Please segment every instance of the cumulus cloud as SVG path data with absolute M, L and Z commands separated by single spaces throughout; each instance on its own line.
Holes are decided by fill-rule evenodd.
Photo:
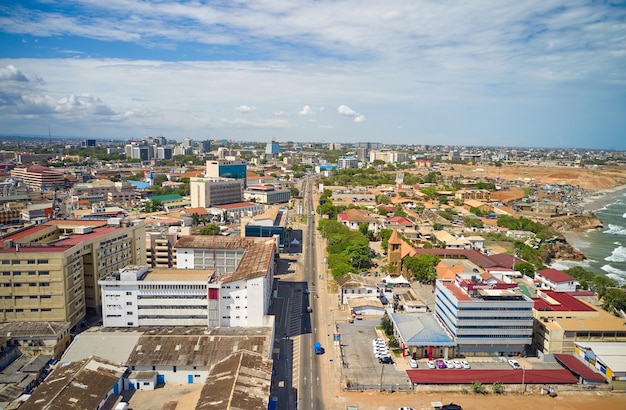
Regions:
M 354 118 L 353 121 L 357 123 L 365 122 L 366 118 L 366 117 L 353 109 L 346 105 L 340 105 L 338 108 L 338 113 L 341 115 Z
M 233 108 L 237 111 L 241 113 L 246 114 L 256 110 L 256 106 L 240 105 L 240 106 Z
M 24 83 L 32 82 L 42 84 L 44 83 L 40 77 L 36 76 L 27 77 L 20 69 L 13 65 L 7 65 L 6 67 L 0 68 L 0 81 Z
M 308 116 L 315 115 L 315 113 L 311 108 L 309 105 L 306 105 L 300 110 L 299 115 L 302 116 Z

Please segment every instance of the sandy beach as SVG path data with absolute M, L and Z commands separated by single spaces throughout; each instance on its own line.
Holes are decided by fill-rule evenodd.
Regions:
M 589 189 L 588 193 L 580 204 L 586 211 L 594 212 L 616 201 L 620 197 L 626 194 L 626 185 L 619 185 L 612 188 L 593 191 Z

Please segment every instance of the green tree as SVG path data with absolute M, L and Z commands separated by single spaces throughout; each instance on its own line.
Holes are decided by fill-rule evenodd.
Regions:
M 426 280 L 433 283 L 436 278 L 436 267 L 440 262 L 440 258 L 435 255 L 424 254 L 420 254 L 416 256 L 408 256 L 403 259 L 403 263 L 413 274 L 418 280 Z
M 378 194 L 380 195 L 376 195 L 375 198 L 376 204 L 390 204 L 391 202 L 391 200 L 388 195 L 382 194 Z
M 502 394 L 504 391 L 504 386 L 503 384 L 499 382 L 494 382 L 491 388 L 494 393 L 497 394 Z
M 369 237 L 369 224 L 366 222 L 362 222 L 364 223 L 360 223 L 358 227 L 359 232 L 363 234 L 364 236 Z
M 602 300 L 602 305 L 603 309 L 609 312 L 616 313 L 620 311 L 626 311 L 626 294 L 624 289 L 616 288 L 610 288 L 606 290 L 604 296 Z
M 386 335 L 392 335 L 394 330 L 393 323 L 388 315 L 385 313 L 381 319 L 381 326 Z
M 519 263 L 514 266 L 514 270 L 519 272 L 526 276 L 531 277 L 529 278 L 534 278 L 535 274 L 535 268 L 533 264 L 528 262 L 522 262 L 520 263 Z
M 212 223 L 208 225 L 203 227 L 199 230 L 199 234 L 202 235 L 218 235 L 220 232 L 220 226 L 214 223 Z
M 379 237 L 381 240 L 381 246 L 383 250 L 383 252 L 386 252 L 388 248 L 388 242 L 393 230 L 389 229 L 383 229 L 379 230 Z

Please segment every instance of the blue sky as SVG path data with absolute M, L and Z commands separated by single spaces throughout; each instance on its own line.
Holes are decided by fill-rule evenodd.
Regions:
M 624 1 L 547 0 L 400 1 L 336 0 L 300 1 L 269 0 L 241 1 L 19 0 L 10 5 L 0 5 L 0 134 L 47 134 L 49 125 L 55 135 L 129 138 L 161 135 L 171 138 L 301 141 L 349 142 L 370 141 L 421 144 L 476 145 L 626 149 L 626 5 Z

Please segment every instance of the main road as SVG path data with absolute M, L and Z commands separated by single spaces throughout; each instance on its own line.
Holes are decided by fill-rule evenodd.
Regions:
M 303 256 L 304 260 L 302 280 L 307 283 L 310 293 L 302 296 L 309 299 L 303 304 L 311 306 L 312 310 L 310 314 L 309 328 L 302 332 L 300 339 L 300 361 L 298 389 L 298 409 L 303 410 L 324 409 L 324 404 L 322 398 L 322 362 L 333 354 L 314 354 L 314 344 L 319 341 L 325 351 L 332 352 L 331 346 L 325 345 L 328 341 L 325 320 L 326 308 L 321 303 L 325 298 L 326 290 L 321 275 L 318 271 L 318 256 L 316 250 L 316 244 L 315 207 L 313 199 L 313 179 L 309 176 L 303 186 L 304 212 L 307 217 L 306 226 L 303 230 Z

